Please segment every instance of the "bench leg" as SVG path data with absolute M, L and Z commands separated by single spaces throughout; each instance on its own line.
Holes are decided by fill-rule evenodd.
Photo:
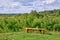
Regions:
M 44 34 L 44 30 L 41 30 L 41 33 Z

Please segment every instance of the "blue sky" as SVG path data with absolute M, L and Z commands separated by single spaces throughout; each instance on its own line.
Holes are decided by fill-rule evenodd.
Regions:
M 60 9 L 60 0 L 0 0 L 0 13 L 26 13 L 32 11 L 30 10 L 42 11 L 47 10 Z

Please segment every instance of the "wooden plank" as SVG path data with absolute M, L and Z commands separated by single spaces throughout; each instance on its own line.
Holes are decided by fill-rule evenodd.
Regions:
M 27 33 L 30 31 L 36 31 L 36 30 L 41 32 L 43 35 L 45 31 L 45 28 L 25 28 Z

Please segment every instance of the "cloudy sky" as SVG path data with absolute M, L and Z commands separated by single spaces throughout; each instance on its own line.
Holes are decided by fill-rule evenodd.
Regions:
M 30 10 L 42 11 L 47 10 L 60 9 L 60 0 L 0 0 L 0 13 L 24 13 L 32 11 Z

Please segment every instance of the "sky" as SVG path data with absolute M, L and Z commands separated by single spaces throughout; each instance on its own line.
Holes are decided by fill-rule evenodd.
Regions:
M 60 0 L 0 0 L 0 13 L 28 13 L 32 11 L 30 10 L 35 10 L 39 12 L 40 11 L 49 10 L 60 9 Z

